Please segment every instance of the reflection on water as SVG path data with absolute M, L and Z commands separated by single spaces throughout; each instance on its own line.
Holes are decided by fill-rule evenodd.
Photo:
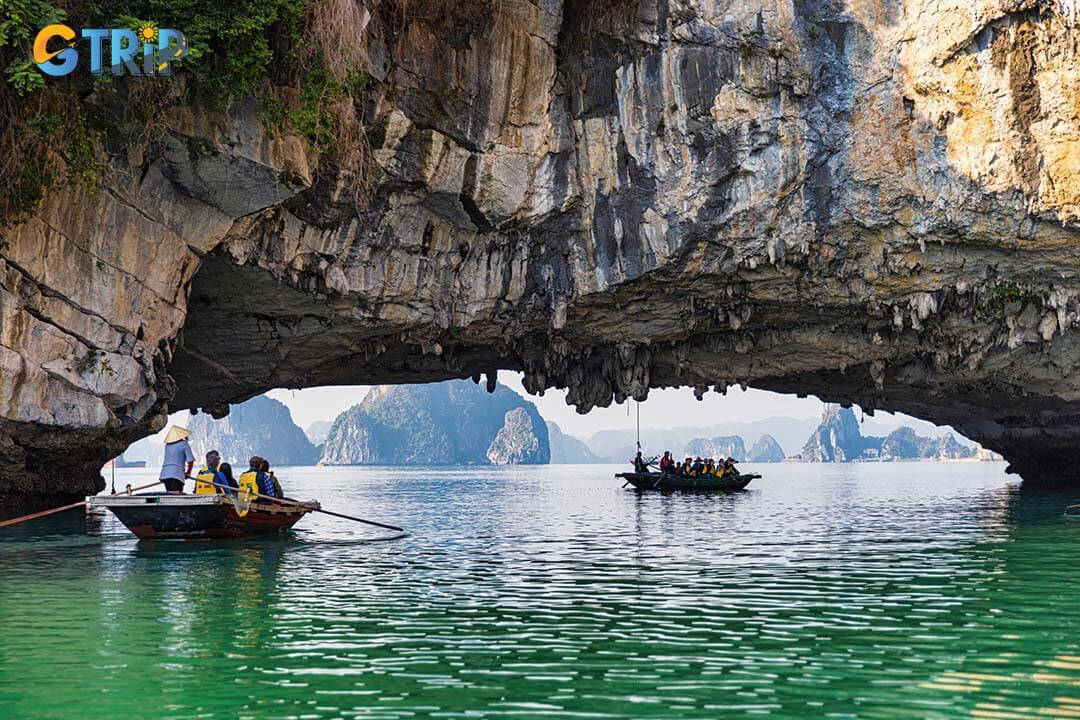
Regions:
M 1080 527 L 1062 522 L 1061 510 L 1077 496 L 1023 493 L 992 464 L 954 463 L 930 465 L 762 466 L 767 477 L 734 496 L 639 495 L 619 488 L 609 468 L 592 466 L 495 469 L 297 469 L 281 472 L 291 496 L 317 496 L 329 508 L 404 525 L 411 535 L 395 542 L 368 542 L 383 532 L 321 515 L 308 516 L 288 537 L 244 542 L 139 543 L 111 518 L 88 520 L 77 513 L 0 533 L 0 718 L 158 718 L 675 717 L 710 718 L 751 712 L 782 717 L 1080 717 L 1080 592 L 1075 583 Z M 134 483 L 147 471 L 126 471 Z

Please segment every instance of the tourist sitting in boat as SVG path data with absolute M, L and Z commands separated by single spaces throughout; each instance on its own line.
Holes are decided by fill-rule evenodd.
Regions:
M 735 465 L 735 459 L 729 456 L 725 461 L 724 466 L 724 472 L 722 476 L 729 476 L 738 474 Z
M 704 471 L 706 475 L 715 475 L 716 466 L 714 461 L 711 457 L 705 460 L 705 466 Z
M 188 429 L 174 425 L 170 429 L 165 438 L 165 451 L 159 478 L 169 494 L 183 494 L 185 478 L 190 477 L 194 464 L 194 455 L 187 438 L 192 434 Z
M 279 498 L 284 497 L 283 491 L 281 486 L 275 475 L 271 469 L 269 462 L 266 459 L 262 459 L 261 470 L 269 476 L 273 487 L 274 497 Z
M 703 474 L 704 467 L 705 467 L 704 463 L 700 457 L 696 457 L 692 466 L 691 471 L 691 476 L 697 477 Z
M 269 463 L 259 456 L 252 456 L 249 461 L 249 469 L 239 476 L 239 487 L 241 491 L 245 490 L 251 493 L 255 493 L 266 498 L 278 497 L 275 492 L 274 481 L 268 473 L 263 470 L 264 462 L 268 468 Z
M 227 485 L 226 479 L 220 468 L 220 453 L 216 450 L 212 450 L 206 454 L 206 464 L 196 473 L 195 494 L 225 494 L 225 490 L 222 486 Z
M 235 488 L 238 488 L 238 481 L 234 476 L 231 464 L 227 463 L 221 463 L 219 470 L 225 480 L 225 484 L 233 488 L 234 490 L 227 493 L 235 496 Z
M 670 451 L 665 451 L 659 463 L 659 469 L 661 473 L 669 474 L 673 474 L 675 470 L 675 463 L 671 455 Z
M 681 474 L 685 476 L 689 476 L 690 474 L 693 462 L 692 458 L 687 456 L 684 461 L 681 467 Z

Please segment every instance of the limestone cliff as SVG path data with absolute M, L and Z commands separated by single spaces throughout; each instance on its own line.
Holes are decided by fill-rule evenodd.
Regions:
M 191 418 L 187 425 L 192 432 L 191 444 L 197 455 L 197 462 L 202 462 L 204 452 L 217 448 L 223 461 L 231 463 L 238 474 L 248 467 L 248 459 L 255 454 L 265 457 L 276 467 L 284 465 L 314 465 L 320 457 L 316 448 L 301 429 L 293 421 L 290 411 L 283 403 L 268 397 L 259 396 L 232 407 L 228 417 L 216 421 L 203 413 Z
M 91 183 L 52 186 L 26 222 L 0 230 L 0 495 L 75 495 L 97 487 L 99 463 L 165 423 L 166 411 L 200 407 L 216 412 L 273 387 L 430 381 L 521 369 L 531 391 L 563 387 L 581 410 L 664 386 L 691 385 L 700 393 L 738 383 L 900 411 L 953 427 L 1006 457 L 1029 482 L 1080 481 L 1073 454 L 1080 437 L 1080 384 L 1071 371 L 1080 356 L 1080 267 L 1075 258 L 1080 215 L 1080 68 L 1075 55 L 1078 20 L 1070 5 L 1030 0 L 915 0 L 906 3 L 749 0 L 558 0 L 442 3 L 431 13 L 401 12 L 402 3 L 335 0 L 343 57 L 364 67 L 351 104 L 328 92 L 324 106 L 359 119 L 359 132 L 328 138 L 325 127 L 292 108 L 319 90 L 308 77 L 214 107 L 187 95 L 146 126 L 116 112 L 127 105 L 88 82 L 63 90 L 106 130 L 95 155 L 105 170 Z M 272 126 L 283 102 L 292 126 Z
M 747 453 L 746 460 L 750 462 L 782 462 L 785 458 L 785 454 L 783 449 L 778 442 L 772 435 L 764 434 L 758 439 Z
M 548 463 L 550 455 L 546 425 L 535 407 L 501 384 L 490 394 L 469 380 L 409 386 L 383 386 L 372 389 L 363 402 L 347 410 L 336 418 L 326 438 L 320 463 L 329 465 L 387 464 L 396 465 L 501 464 Z
M 975 451 L 960 444 L 951 433 L 938 438 L 919 437 L 911 427 L 902 427 L 892 432 L 882 441 L 879 453 L 882 460 L 931 459 L 943 460 L 973 458 Z
M 905 426 L 898 428 L 885 437 L 862 435 L 857 421 L 851 409 L 833 405 L 826 408 L 821 424 L 805 444 L 798 458 L 805 461 L 823 462 L 923 460 L 943 460 L 964 459 L 974 457 L 975 451 L 960 444 L 952 433 L 939 437 L 924 437 L 917 435 L 913 428 Z
M 485 456 L 492 465 L 547 464 L 550 456 L 547 440 L 547 429 L 542 420 L 537 424 L 523 406 L 511 410 L 506 413 L 503 427 L 498 432 L 488 448 Z
M 861 458 L 866 450 L 873 450 L 875 455 L 881 444 L 881 438 L 862 436 L 858 423 L 851 409 L 830 404 L 823 413 L 822 422 L 805 443 L 798 458 L 811 462 L 849 462 Z
M 720 436 L 713 438 L 696 438 L 687 443 L 684 452 L 686 456 L 708 458 L 722 458 L 733 457 L 736 461 L 741 462 L 746 459 L 746 452 L 744 442 L 740 436 Z

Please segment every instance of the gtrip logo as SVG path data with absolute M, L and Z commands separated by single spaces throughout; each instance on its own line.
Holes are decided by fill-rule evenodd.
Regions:
M 107 45 L 109 72 L 114 76 L 130 75 L 137 76 L 170 76 L 172 63 L 185 57 L 189 49 L 183 33 L 177 30 L 157 27 L 152 23 L 146 23 L 136 31 L 125 28 L 91 28 L 81 30 L 81 39 L 89 43 L 89 70 L 94 75 L 104 75 Z M 69 75 L 76 69 L 80 59 L 76 31 L 62 23 L 45 26 L 36 36 L 33 48 L 33 60 L 40 71 L 54 77 Z

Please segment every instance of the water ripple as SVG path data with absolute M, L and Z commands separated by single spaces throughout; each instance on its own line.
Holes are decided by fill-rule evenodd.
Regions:
M 639 495 L 619 488 L 608 467 L 313 469 L 282 471 L 291 495 L 319 497 L 327 507 L 409 527 L 407 537 L 376 543 L 387 535 L 325 516 L 310 516 L 286 539 L 184 544 L 136 542 L 115 520 L 66 516 L 0 533 L 0 717 L 7 718 L 406 718 L 710 718 L 747 714 L 781 717 L 1080 717 L 1080 598 L 1075 569 L 1080 529 L 1060 522 L 1061 508 L 1077 497 L 1022 493 L 989 464 L 924 465 L 768 466 L 752 491 L 735 496 Z M 126 471 L 122 482 L 140 482 L 140 471 Z

